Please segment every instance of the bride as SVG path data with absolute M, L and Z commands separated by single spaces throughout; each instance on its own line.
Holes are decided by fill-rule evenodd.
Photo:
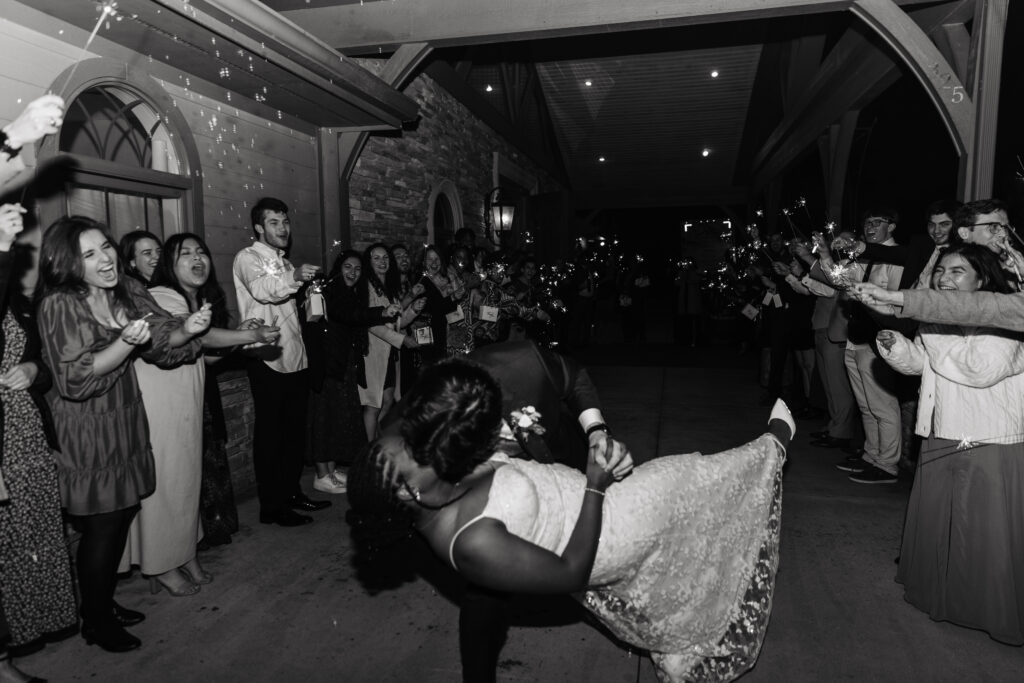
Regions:
M 502 403 L 499 385 L 483 368 L 464 360 L 450 360 L 426 368 L 404 406 L 400 434 L 379 438 L 371 454 L 379 468 L 379 489 L 413 512 L 416 527 L 432 549 L 471 582 L 493 590 L 541 594 L 572 593 L 619 638 L 650 652 L 662 681 L 734 679 L 754 665 L 769 617 L 777 563 L 782 467 L 795 426 L 783 402 L 777 402 L 766 434 L 745 445 L 716 455 L 691 454 L 661 457 L 639 466 L 619 482 L 629 465 L 591 456 L 584 474 L 567 467 L 509 458 L 501 452 Z

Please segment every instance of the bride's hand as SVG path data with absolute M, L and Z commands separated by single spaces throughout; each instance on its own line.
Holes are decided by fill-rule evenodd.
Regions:
M 603 431 L 598 430 L 591 433 L 589 437 L 589 452 L 588 462 L 593 461 L 607 473 L 611 474 L 615 481 L 619 481 L 629 474 L 633 467 L 633 463 L 629 449 L 625 444 L 616 440 Z

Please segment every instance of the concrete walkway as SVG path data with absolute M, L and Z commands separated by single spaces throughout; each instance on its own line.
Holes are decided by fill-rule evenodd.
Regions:
M 144 611 L 148 620 L 132 629 L 145 643 L 139 651 L 110 655 L 75 637 L 19 661 L 22 669 L 54 681 L 236 681 L 447 682 L 459 679 L 456 633 L 457 609 L 447 595 L 452 585 L 445 570 L 427 557 L 416 560 L 431 580 L 417 579 L 373 596 L 354 578 L 343 496 L 337 496 L 334 507 L 317 515 L 317 523 L 297 530 L 258 525 L 255 500 L 240 503 L 242 527 L 233 544 L 203 554 L 202 560 L 217 579 L 196 597 L 173 599 L 163 593 L 152 597 L 139 576 L 121 582 L 117 597 L 121 604 Z M 782 552 L 773 614 L 758 664 L 744 681 L 1024 681 L 1024 650 L 996 643 L 980 632 L 935 622 L 903 601 L 900 587 L 893 579 L 909 482 L 894 486 L 857 486 L 832 467 L 838 453 L 809 447 L 807 434 L 821 424 L 802 422 L 784 482 Z M 590 371 L 602 394 L 610 424 L 641 458 L 694 450 L 712 452 L 744 442 L 763 430 L 768 410 L 757 406 L 758 389 L 750 358 L 738 359 L 722 350 L 686 350 L 675 366 L 596 366 Z M 573 602 L 525 601 L 502 655 L 500 681 L 655 682 L 650 662 L 615 644 L 582 618 Z

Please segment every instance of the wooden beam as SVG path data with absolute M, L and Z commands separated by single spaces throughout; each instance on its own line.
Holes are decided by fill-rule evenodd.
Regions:
M 933 40 L 946 59 L 953 67 L 960 80 L 964 82 L 969 82 L 968 64 L 971 42 L 971 37 L 964 23 L 945 24 L 932 34 Z
M 934 28 L 925 31 L 917 24 L 908 20 L 906 13 L 890 0 L 855 0 L 851 10 L 874 30 L 891 47 L 923 85 L 926 93 L 936 107 L 960 156 L 970 152 L 975 122 L 974 108 L 969 94 L 955 72 L 932 41 L 928 35 Z
M 813 83 L 807 88 L 802 97 L 786 114 L 754 158 L 754 178 L 750 186 L 755 191 L 764 186 L 814 143 L 824 128 L 838 120 L 848 110 L 862 108 L 898 79 L 900 73 L 894 57 L 876 47 L 858 30 L 851 28 L 840 39 L 827 56 Z M 911 16 L 923 32 L 929 33 L 948 23 L 962 21 L 972 8 L 971 0 L 963 0 L 916 11 Z
M 960 198 L 966 200 L 989 198 L 992 194 L 1002 57 L 1009 0 L 977 0 L 973 25 L 967 83 L 971 93 L 975 110 L 975 127 L 973 131 L 973 149 L 969 158 L 961 159 L 960 176 L 958 186 Z
M 482 2 L 478 0 L 393 0 L 388 2 L 355 3 L 286 11 L 282 15 L 340 50 L 353 54 L 387 51 L 407 42 L 426 42 L 436 47 L 492 43 L 612 32 L 839 11 L 848 10 L 851 0 L 648 0 L 636 4 L 617 0 L 517 0 L 513 2 Z M 926 4 L 930 0 L 897 0 L 903 6 Z
M 387 87 L 377 78 L 314 37 L 287 21 L 264 5 L 246 0 L 200 0 L 183 3 L 176 0 L 154 0 L 160 5 L 187 18 L 198 25 L 277 65 L 316 88 L 332 94 L 354 107 L 370 113 L 393 129 L 416 116 L 416 108 L 409 98 Z
M 826 136 L 827 142 L 823 160 L 826 200 L 826 220 L 841 222 L 844 192 L 849 161 L 860 110 L 852 110 L 845 113 L 839 122 L 831 125 Z
M 400 47 L 388 60 L 381 72 L 380 78 L 396 90 L 402 89 L 413 76 L 418 68 L 432 51 L 431 47 L 423 43 L 411 43 Z M 348 179 L 369 136 L 369 132 L 342 132 L 338 137 L 338 169 L 342 178 Z

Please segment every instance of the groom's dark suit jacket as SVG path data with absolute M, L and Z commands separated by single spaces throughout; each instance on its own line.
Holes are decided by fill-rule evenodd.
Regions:
M 586 370 L 573 360 L 539 347 L 530 340 L 490 345 L 476 350 L 468 357 L 486 368 L 499 382 L 503 397 L 503 416 L 507 419 L 512 411 L 531 405 L 541 414 L 540 424 L 544 427 L 543 443 L 536 443 L 538 437 L 534 434 L 524 441 L 525 456 L 541 462 L 559 462 L 581 470 L 585 469 L 588 448 L 586 438 L 577 418 L 584 410 L 601 407 L 598 396 Z

